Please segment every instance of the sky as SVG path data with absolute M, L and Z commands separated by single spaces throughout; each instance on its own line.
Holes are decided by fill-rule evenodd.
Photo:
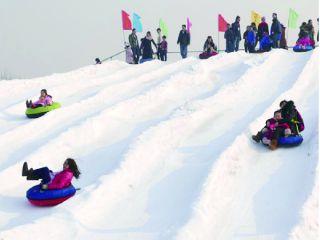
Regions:
M 123 50 L 123 34 L 121 26 L 121 9 L 125 10 L 131 15 L 135 12 L 142 17 L 143 33 L 138 34 L 139 38 L 144 36 L 146 31 L 150 30 L 155 35 L 161 17 L 169 27 L 168 45 L 169 51 L 178 51 L 177 36 L 182 24 L 186 23 L 186 18 L 189 17 L 192 23 L 190 50 L 201 50 L 207 35 L 213 36 L 214 41 L 221 49 L 225 47 L 223 33 L 217 34 L 217 17 L 220 12 L 228 22 L 232 23 L 237 15 L 241 16 L 241 33 L 250 22 L 250 14 L 253 10 L 266 17 L 270 24 L 272 12 L 277 12 L 280 22 L 286 26 L 288 21 L 289 8 L 292 8 L 299 13 L 299 23 L 312 19 L 317 30 L 316 19 L 318 15 L 319 4 L 317 0 L 274 0 L 264 1 L 243 0 L 239 1 L 229 0 L 218 1 L 214 0 L 200 0 L 196 1 L 176 0 L 164 0 L 160 1 L 144 0 L 119 1 L 109 0 L 57 0 L 53 1 L 45 0 L 0 0 L 0 75 L 9 78 L 28 78 L 39 77 L 56 73 L 68 71 L 94 63 L 94 58 L 98 57 L 102 59 Z M 290 29 L 288 45 L 293 45 L 297 37 L 298 29 Z M 172 61 L 179 59 L 179 54 L 167 56 Z M 125 31 L 125 39 L 129 36 L 130 31 Z M 120 55 L 117 59 L 124 60 L 124 55 Z M 243 47 L 243 41 L 239 44 Z

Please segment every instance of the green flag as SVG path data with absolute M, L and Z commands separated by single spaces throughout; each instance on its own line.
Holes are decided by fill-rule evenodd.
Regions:
M 297 21 L 299 16 L 297 12 L 296 12 L 292 9 L 290 7 L 289 11 L 289 15 L 288 26 L 290 28 L 295 28 L 299 27 L 297 25 Z
M 165 23 L 162 19 L 160 19 L 159 24 L 159 28 L 161 29 L 162 33 L 162 35 L 166 35 L 164 36 L 168 37 L 168 31 L 169 33 L 167 25 Z

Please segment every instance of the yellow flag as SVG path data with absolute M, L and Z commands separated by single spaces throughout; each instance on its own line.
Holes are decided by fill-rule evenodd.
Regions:
M 261 15 L 260 15 L 256 12 L 255 11 L 251 11 L 251 22 L 255 22 L 257 28 L 260 23 L 261 21 Z

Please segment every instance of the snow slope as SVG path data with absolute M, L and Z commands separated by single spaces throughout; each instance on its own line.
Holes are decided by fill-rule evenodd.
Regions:
M 181 240 L 196 239 L 269 239 L 317 239 L 318 229 L 318 191 L 317 178 L 318 152 L 318 48 L 312 52 L 298 54 L 278 49 L 266 54 L 246 54 L 242 52 L 220 55 L 204 61 L 193 58 L 184 59 L 175 63 L 149 62 L 135 67 L 118 61 L 87 67 L 68 73 L 27 80 L 0 81 L 0 220 L 0 239 L 40 239 L 44 236 L 48 239 L 177 239 Z M 21 178 L 21 165 L 26 160 L 31 167 L 49 166 L 52 170 L 59 170 L 66 157 L 75 157 L 82 172 L 81 178 L 74 181 L 74 185 L 81 188 L 73 198 L 58 206 L 50 208 L 39 208 L 31 206 L 25 199 L 25 191 L 36 183 Z M 303 144 L 295 148 L 272 151 L 251 141 L 251 135 L 261 128 L 283 99 L 292 99 L 304 118 L 306 127 Z M 46 88 L 56 101 L 61 102 L 63 107 L 37 119 L 26 119 L 24 115 L 24 103 L 27 98 L 36 99 L 40 88 Z

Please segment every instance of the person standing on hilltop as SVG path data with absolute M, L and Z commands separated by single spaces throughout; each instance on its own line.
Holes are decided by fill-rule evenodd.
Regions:
M 182 58 L 186 58 L 188 53 L 188 46 L 190 43 L 190 35 L 187 31 L 186 29 L 186 25 L 184 23 L 182 26 L 182 30 L 180 30 L 177 42 L 177 44 L 180 44 L 180 53 Z
M 272 22 L 270 35 L 273 42 L 273 48 L 279 48 L 281 36 L 281 25 L 277 17 L 277 14 L 273 12 L 272 17 L 273 18 Z
M 241 37 L 240 22 L 240 16 L 237 16 L 235 22 L 231 24 L 233 25 L 231 27 L 233 32 L 234 38 L 234 51 L 236 51 L 236 53 L 239 49 L 239 42 L 241 41 Z
M 129 42 L 133 55 L 135 65 L 136 64 L 138 64 L 140 56 L 140 52 L 139 43 L 136 33 L 136 29 L 134 28 L 133 27 L 132 32 L 129 36 Z

